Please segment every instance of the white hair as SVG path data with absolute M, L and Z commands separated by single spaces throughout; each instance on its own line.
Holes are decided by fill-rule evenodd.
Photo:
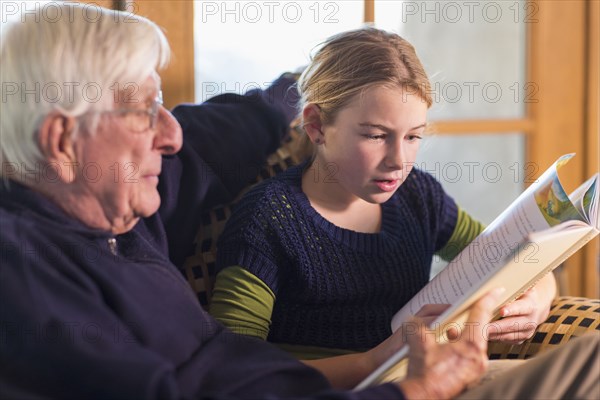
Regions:
M 43 162 L 37 139 L 37 132 L 41 123 L 48 114 L 57 113 L 72 117 L 80 117 L 91 111 L 102 111 L 111 109 L 123 90 L 139 87 L 157 68 L 163 68 L 169 62 L 170 50 L 165 35 L 156 24 L 145 18 L 127 13 L 105 9 L 98 6 L 52 2 L 36 8 L 35 14 L 30 11 L 4 26 L 0 43 L 1 112 L 0 123 L 0 160 L 2 167 L 0 175 L 7 179 L 7 168 L 36 169 L 36 163 Z

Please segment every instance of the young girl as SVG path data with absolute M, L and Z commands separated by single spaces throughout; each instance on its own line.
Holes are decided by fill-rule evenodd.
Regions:
M 401 339 L 391 337 L 391 317 L 428 282 L 432 257 L 437 253 L 449 260 L 483 230 L 483 226 L 459 208 L 432 176 L 413 167 L 427 125 L 426 114 L 432 102 L 429 81 L 412 45 L 397 35 L 370 28 L 340 34 L 327 41 L 300 78 L 303 123 L 308 139 L 314 144 L 314 153 L 311 159 L 252 189 L 240 202 L 220 238 L 217 265 L 219 269 L 210 312 L 234 331 L 274 342 L 319 369 L 337 386 L 346 387 L 356 384 L 401 344 Z M 500 322 L 502 330 L 490 339 L 520 342 L 530 336 L 547 315 L 554 293 L 553 278 L 549 277 L 519 300 L 501 310 L 501 316 L 512 316 Z M 441 308 L 432 306 L 425 314 L 438 314 Z

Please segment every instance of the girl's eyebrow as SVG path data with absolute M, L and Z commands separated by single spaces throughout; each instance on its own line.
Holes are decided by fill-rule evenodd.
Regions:
M 359 123 L 359 126 L 364 127 L 370 127 L 380 129 L 386 132 L 393 132 L 394 130 L 383 125 L 379 124 L 375 124 L 367 122 L 362 122 L 364 123 Z M 424 123 L 410 129 L 409 130 L 411 131 L 427 127 L 427 123 Z

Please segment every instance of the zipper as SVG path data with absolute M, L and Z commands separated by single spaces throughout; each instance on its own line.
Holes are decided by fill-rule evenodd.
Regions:
M 108 246 L 112 254 L 116 256 L 117 254 L 117 243 L 116 238 L 109 238 L 108 241 Z

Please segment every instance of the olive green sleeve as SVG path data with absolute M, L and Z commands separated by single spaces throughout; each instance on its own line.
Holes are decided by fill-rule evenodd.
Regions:
M 240 334 L 256 337 L 267 340 L 275 296 L 268 286 L 257 277 L 240 266 L 233 266 L 224 269 L 217 275 L 209 312 L 214 317 L 234 332 Z
M 467 213 L 459 207 L 458 211 L 457 222 L 454 231 L 445 246 L 436 253 L 446 261 L 450 261 L 454 258 L 474 239 L 485 229 L 485 226 L 480 222 L 474 219 Z

